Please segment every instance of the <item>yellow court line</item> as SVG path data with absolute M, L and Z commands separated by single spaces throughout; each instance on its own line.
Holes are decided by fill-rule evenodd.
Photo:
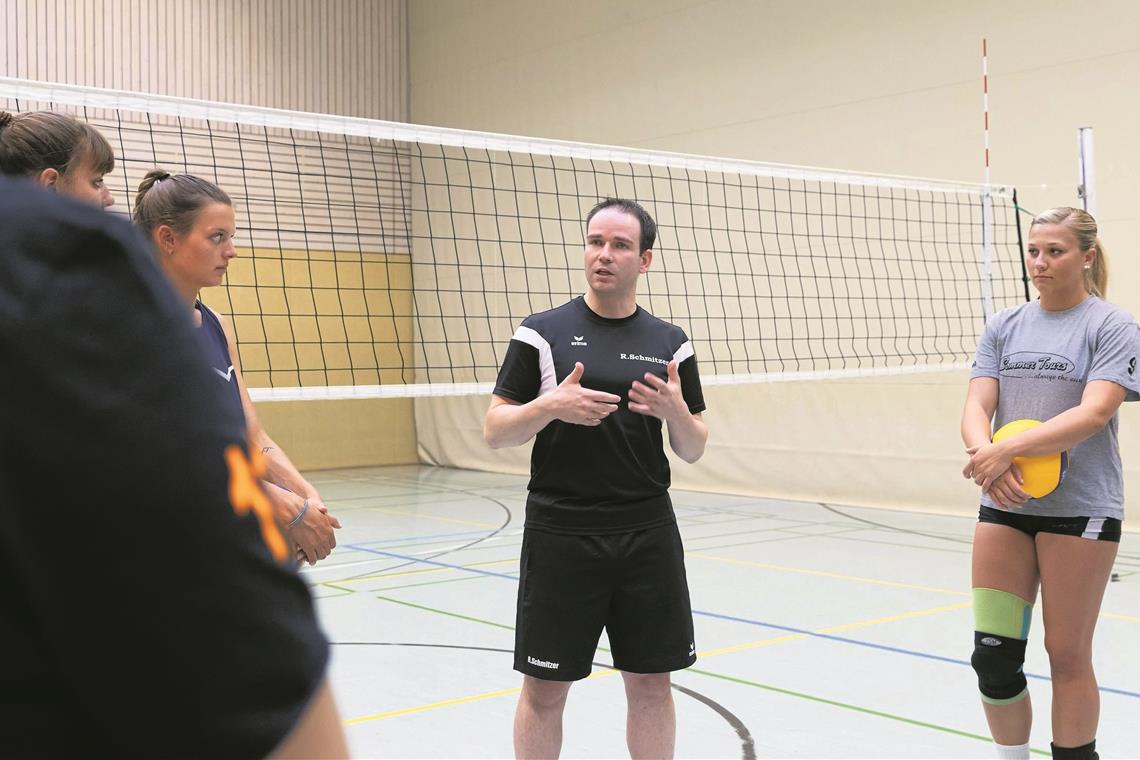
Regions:
M 495 524 L 477 521 L 465 520 L 457 518 L 451 518 L 411 511 L 407 511 L 389 507 L 369 507 L 375 511 L 386 512 L 392 514 L 413 517 L 420 517 L 426 519 L 449 523 L 486 528 L 498 528 L 501 526 Z
M 830 634 L 887 623 L 927 616 L 967 608 L 972 605 L 972 601 L 968 601 L 863 621 L 845 624 L 813 630 L 814 634 Z M 759 640 L 701 652 L 698 656 L 705 657 L 738 652 L 789 641 L 798 640 L 811 637 L 810 633 L 795 633 L 772 638 Z
M 705 554 L 698 552 L 686 552 L 686 556 L 726 563 L 812 576 L 823 577 L 859 582 L 904 589 L 926 591 L 958 596 L 972 596 L 970 592 L 933 587 L 830 572 L 784 566 L 745 560 L 741 560 Z
M 514 694 L 521 692 L 521 686 L 513 688 L 481 693 L 457 698 L 449 700 L 363 716 L 343 721 L 343 725 L 351 726 L 367 722 L 395 717 L 472 702 Z
M 687 556 L 715 561 L 792 573 L 860 582 L 891 587 L 934 592 L 957 596 L 972 596 L 972 592 L 966 592 L 835 573 L 720 557 L 696 552 L 686 552 Z M 471 695 L 458 698 L 345 720 L 343 724 L 348 726 L 519 693 L 522 687 L 507 689 Z M 973 605 L 972 600 L 911 612 L 817 629 L 812 633 L 829 634 L 969 608 Z M 738 652 L 811 637 L 809 633 L 796 633 L 700 652 L 700 658 Z M 1140 622 L 1140 617 L 1111 613 L 1102 613 L 1101 617 Z M 398 574 L 371 576 L 376 577 L 391 577 L 429 572 L 441 572 L 452 568 L 438 568 L 425 571 L 409 571 Z M 603 670 L 592 673 L 586 680 L 614 676 L 620 671 Z M 512 559 L 481 563 L 465 566 L 470 567 L 516 561 Z
M 343 721 L 344 726 L 348 726 L 462 704 L 514 694 L 521 692 L 521 687 L 476 694 L 443 701 L 386 712 L 363 716 Z M 970 601 L 945 606 L 819 629 L 815 633 L 830 633 L 875 625 L 969 607 Z M 796 633 L 759 641 L 746 643 L 699 653 L 700 658 L 729 653 L 809 637 L 808 633 Z M 614 676 L 621 671 L 608 669 L 593 672 L 584 680 L 589 680 Z
M 411 570 L 393 573 L 380 573 L 363 576 L 357 576 L 341 581 L 334 579 L 320 582 L 315 585 L 325 585 L 342 586 L 367 580 L 393 578 L 412 575 L 442 573 L 464 568 L 474 568 L 507 563 L 518 563 L 516 558 L 481 562 L 464 565 L 456 568 L 448 567 L 438 567 L 425 569 Z
M 438 702 L 353 718 L 342 722 L 345 727 L 363 723 L 395 717 L 478 701 L 521 693 L 521 686 L 512 688 L 480 693 Z M 592 672 L 585 680 L 593 680 L 617 675 L 620 671 L 609 669 Z
M 927 591 L 957 596 L 972 596 L 972 592 L 946 589 L 864 577 L 800 568 L 722 557 L 695 552 L 685 552 L 686 556 L 733 564 L 805 575 L 824 577 L 898 588 Z M 1117 613 L 1102 613 L 1099 618 L 1136 622 L 1140 622 L 1140 616 L 1134 616 Z M 963 607 L 970 605 L 966 602 Z
M 702 658 L 706 657 L 738 652 L 761 647 L 808 638 L 811 634 L 803 633 L 794 633 L 772 638 L 754 641 L 706 651 L 699 652 L 698 657 Z
M 1135 616 L 1116 613 L 1101 613 L 1099 617 L 1104 618 L 1134 622 L 1140 622 L 1140 616 Z
M 829 634 L 866 627 L 879 624 L 898 621 L 964 609 L 972 607 L 972 598 L 970 601 L 960 602 L 948 605 L 905 613 L 871 620 L 840 625 L 817 630 L 816 633 Z

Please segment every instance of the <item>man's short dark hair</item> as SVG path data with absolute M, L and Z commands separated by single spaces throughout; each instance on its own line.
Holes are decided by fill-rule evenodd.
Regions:
M 601 211 L 610 208 L 616 208 L 635 217 L 639 221 L 640 229 L 639 254 L 652 248 L 655 242 L 657 230 L 656 223 L 650 215 L 640 204 L 633 200 L 618 198 L 607 198 L 594 206 L 586 217 L 587 231 L 592 218 Z

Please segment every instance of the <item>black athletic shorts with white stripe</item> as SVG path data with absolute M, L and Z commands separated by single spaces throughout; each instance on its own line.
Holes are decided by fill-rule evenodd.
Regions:
M 1121 539 L 1122 521 L 1116 518 L 1079 516 L 1073 517 L 1029 515 L 1011 511 L 1000 510 L 981 505 L 979 513 L 979 522 L 1000 524 L 1012 527 L 1032 537 L 1039 533 L 1047 533 L 1074 536 L 1094 540 L 1115 542 L 1119 543 Z
M 608 634 L 613 665 L 619 670 L 636 673 L 663 673 L 690 667 L 696 660 L 692 618 L 681 539 L 675 522 L 661 526 L 627 533 L 592 535 L 555 534 L 525 528 L 522 548 L 516 624 L 515 670 L 544 680 L 573 681 L 588 677 L 603 627 Z

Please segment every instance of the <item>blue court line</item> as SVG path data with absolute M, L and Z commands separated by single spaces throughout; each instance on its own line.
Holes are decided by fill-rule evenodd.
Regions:
M 487 530 L 477 530 L 475 531 L 470 531 L 413 536 L 362 542 L 350 546 L 362 546 L 382 544 L 388 544 L 429 539 L 447 538 L 472 537 L 491 533 Z
M 886 645 L 880 644 L 788 626 L 693 609 L 694 614 L 788 632 L 900 654 L 965 666 L 973 668 L 969 661 Z M 1140 698 L 1140 693 L 1097 685 L 1100 691 L 1136 698 Z M 1051 680 L 1049 676 L 1025 672 L 1026 678 L 1047 681 Z
M 500 573 L 427 559 L 373 549 L 349 543 L 346 548 L 395 559 L 405 560 L 478 574 L 488 576 L 508 579 L 518 582 L 518 576 Z
M 805 629 L 694 609 L 693 614 L 777 630 L 895 653 L 973 668 L 969 661 L 833 635 L 820 633 Z M 347 545 L 351 548 L 396 559 L 408 560 L 483 575 L 508 579 L 517 582 L 518 576 L 499 573 L 442 562 L 350 545 Z M 1136 692 L 1098 685 L 1099 691 L 1140 699 L 1140 692 Z M 1049 676 L 1025 672 L 1025 677 L 1050 682 Z

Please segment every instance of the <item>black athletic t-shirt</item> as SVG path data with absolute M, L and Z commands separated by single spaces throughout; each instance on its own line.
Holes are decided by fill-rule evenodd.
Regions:
M 323 678 L 328 652 L 308 593 L 249 471 L 243 419 L 228 410 L 186 310 L 155 264 L 144 241 L 126 221 L 10 180 L 0 179 L 0 653 L 0 755 L 18 757 L 263 757 L 293 728 Z
M 210 308 L 197 300 L 195 307 L 201 317 L 201 325 L 197 331 L 199 339 L 201 340 L 211 368 L 216 376 L 216 382 L 221 382 L 225 390 L 224 394 L 231 411 L 244 418 L 244 411 L 237 378 L 229 352 L 227 337 L 218 317 Z
M 668 493 L 671 472 L 663 447 L 662 420 L 628 410 L 628 393 L 634 380 L 643 380 L 647 371 L 667 380 L 667 363 L 676 358 L 683 395 L 691 413 L 701 413 L 705 407 L 695 356 L 685 331 L 638 308 L 633 315 L 619 319 L 604 318 L 591 311 L 581 296 L 559 307 L 527 317 L 511 339 L 493 394 L 523 404 L 552 391 L 580 362 L 585 366 L 581 386 L 621 396 L 619 408 L 595 427 L 553 421 L 537 434 L 533 448 L 526 516 L 526 527 L 558 533 L 597 534 L 641 530 L 675 521 Z

